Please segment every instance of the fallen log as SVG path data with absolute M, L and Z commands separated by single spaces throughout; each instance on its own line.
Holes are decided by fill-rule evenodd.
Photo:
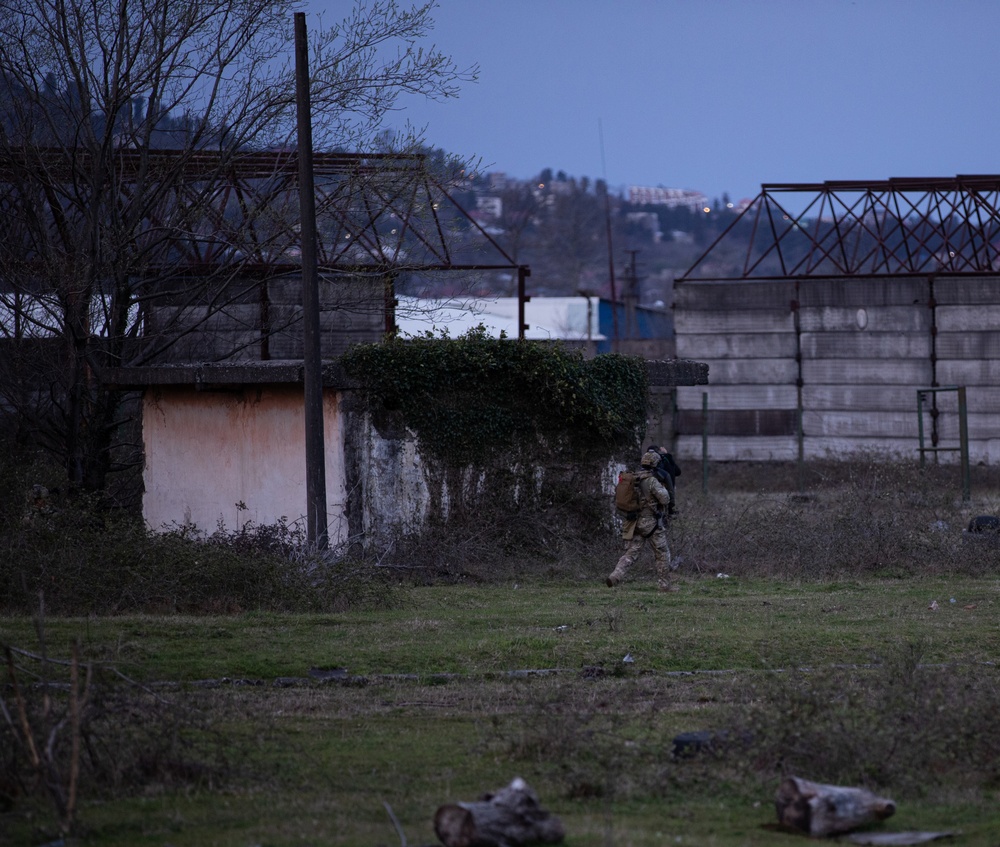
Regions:
M 494 793 L 484 795 L 479 801 L 444 804 L 437 809 L 434 819 L 434 829 L 440 841 L 447 847 L 516 847 L 535 843 L 552 844 L 561 842 L 566 834 L 560 819 L 542 808 L 534 791 L 521 778 L 515 778 L 510 784 Z
M 776 794 L 775 803 L 779 823 L 814 837 L 824 837 L 848 832 L 866 824 L 883 820 L 894 814 L 896 806 L 892 800 L 880 797 L 864 789 L 820 784 L 796 777 L 789 777 L 780 784 Z

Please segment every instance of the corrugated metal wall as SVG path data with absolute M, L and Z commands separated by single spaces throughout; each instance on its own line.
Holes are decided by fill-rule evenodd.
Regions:
M 867 449 L 914 457 L 920 444 L 916 389 L 934 386 L 967 386 L 970 453 L 973 461 L 1000 460 L 1000 277 L 903 277 L 733 281 L 686 281 L 675 286 L 677 356 L 709 363 L 709 387 L 678 387 L 677 453 L 687 457 L 702 455 L 703 391 L 708 393 L 709 457 L 719 460 L 767 460 L 836 456 Z M 928 396 L 923 422 L 925 446 L 958 447 L 957 393 L 939 392 Z M 942 460 L 957 460 L 957 452 L 940 452 Z

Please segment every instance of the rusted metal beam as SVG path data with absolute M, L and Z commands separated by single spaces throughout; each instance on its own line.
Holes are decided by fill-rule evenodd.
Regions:
M 893 178 L 875 181 L 843 180 L 818 183 L 769 183 L 677 281 L 701 279 L 748 279 L 781 277 L 900 276 L 943 273 L 963 275 L 996 273 L 1000 266 L 1000 175 L 961 175 L 954 177 Z M 712 256 L 722 243 L 740 238 L 746 246 L 741 262 L 721 271 Z
M 114 195 L 119 206 L 141 208 L 148 225 L 145 240 L 154 242 L 163 259 L 145 262 L 144 272 L 153 275 L 195 272 L 199 265 L 214 269 L 238 264 L 241 269 L 266 268 L 278 273 L 282 265 L 297 264 L 302 244 L 295 224 L 298 218 L 299 155 L 294 151 L 253 152 L 120 149 L 111 154 Z M 430 169 L 424 154 L 314 153 L 313 162 L 317 224 L 319 228 L 318 267 L 332 271 L 392 269 L 398 271 L 517 269 L 518 265 L 489 233 L 457 202 Z M 0 212 L 15 216 L 21 195 L 15 188 L 25 182 L 68 183 L 89 173 L 87 152 L 28 147 L 7 152 L 0 164 Z M 469 261 L 471 252 L 494 261 Z M 461 238 L 452 223 L 460 221 Z M 178 211 L 195 210 L 187 218 Z

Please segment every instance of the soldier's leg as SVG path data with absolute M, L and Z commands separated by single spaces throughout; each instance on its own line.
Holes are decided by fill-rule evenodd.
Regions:
M 658 589 L 662 591 L 672 591 L 676 589 L 671 580 L 672 562 L 665 528 L 659 528 L 650 538 L 654 553 L 658 583 Z
M 628 570 L 637 558 L 645 541 L 642 537 L 634 536 L 627 542 L 625 551 L 618 561 L 614 570 L 607 578 L 606 583 L 609 587 L 613 587 L 622 582 L 626 575 Z

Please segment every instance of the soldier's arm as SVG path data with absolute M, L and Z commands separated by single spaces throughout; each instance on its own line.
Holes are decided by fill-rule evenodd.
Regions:
M 650 482 L 650 492 L 653 496 L 663 508 L 667 508 L 672 503 L 673 499 L 672 492 L 668 491 L 666 487 L 658 480 L 654 478 Z

